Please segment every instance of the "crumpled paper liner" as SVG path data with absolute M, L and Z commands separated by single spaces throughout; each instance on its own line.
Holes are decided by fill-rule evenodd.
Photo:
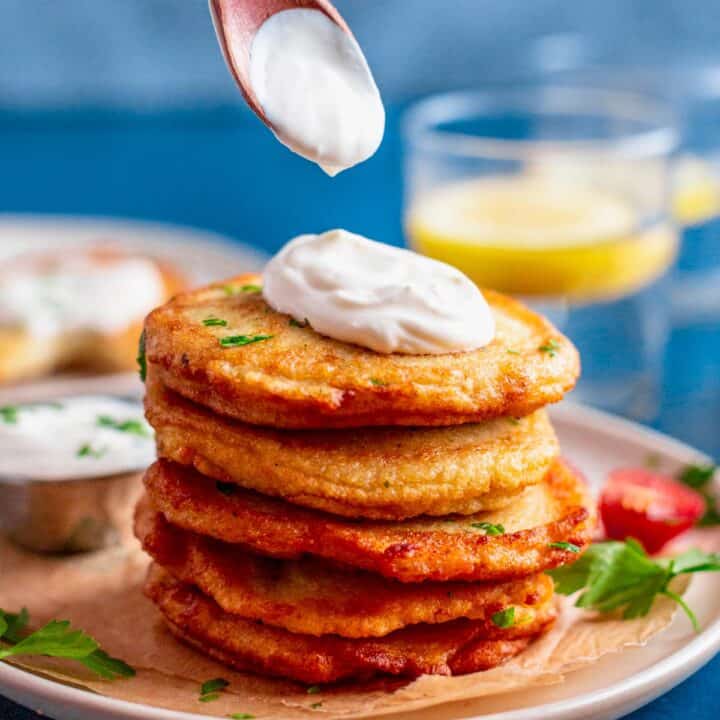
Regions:
M 561 598 L 562 612 L 555 628 L 514 660 L 490 671 L 457 677 L 424 676 L 414 681 L 385 680 L 334 687 L 311 695 L 303 685 L 239 673 L 207 658 L 173 639 L 154 607 L 140 592 L 149 561 L 136 544 L 88 555 L 62 558 L 30 554 L 0 539 L 0 607 L 12 612 L 28 606 L 33 628 L 53 618 L 66 619 L 95 637 L 107 652 L 128 662 L 137 671 L 136 677 L 109 682 L 100 680 L 77 663 L 41 657 L 18 658 L 13 664 L 42 675 L 110 697 L 175 710 L 220 717 L 244 712 L 259 718 L 293 719 L 321 713 L 324 718 L 357 718 L 412 711 L 436 705 L 561 682 L 565 673 L 626 647 L 642 645 L 670 624 L 677 606 L 665 597 L 658 598 L 648 616 L 633 620 L 603 618 L 575 609 L 567 599 Z M 200 683 L 218 676 L 227 679 L 231 685 L 213 702 L 199 703 Z M 673 589 L 683 592 L 687 581 Z

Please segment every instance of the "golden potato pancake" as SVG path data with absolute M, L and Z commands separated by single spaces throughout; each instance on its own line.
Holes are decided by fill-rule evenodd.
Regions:
M 345 516 L 399 520 L 420 515 L 470 514 L 507 505 L 524 487 L 541 482 L 559 452 L 558 442 L 544 410 L 520 419 L 500 418 L 481 423 L 445 428 L 382 428 L 290 431 L 263 428 L 222 417 L 164 387 L 153 375 L 147 381 L 146 416 L 155 430 L 159 456 L 194 467 L 207 476 L 270 495 L 283 497 L 291 502 Z
M 487 290 L 484 294 L 495 315 L 497 330 L 494 342 L 476 351 L 437 355 L 386 355 L 323 336 L 268 307 L 259 289 L 260 276 L 244 275 L 178 296 L 149 315 L 145 322 L 147 359 L 157 377 L 171 389 L 222 414 L 252 424 L 289 428 L 365 427 L 391 425 L 418 426 L 447 426 L 505 416 L 524 416 L 545 405 L 557 401 L 574 386 L 579 373 L 579 357 L 573 345 L 546 320 L 508 297 Z
M 206 478 L 194 469 L 160 459 L 145 473 L 145 487 L 151 502 L 173 525 L 230 543 L 242 545 L 261 554 L 289 558 L 309 554 L 407 582 L 462 580 L 469 581 L 507 580 L 533 574 L 577 559 L 577 552 L 554 543 L 573 543 L 580 551 L 589 544 L 594 526 L 594 514 L 584 481 L 564 462 L 557 460 L 541 484 L 528 488 L 510 505 L 500 510 L 465 516 L 452 516 L 440 519 L 423 517 L 398 523 L 369 520 L 352 520 L 309 509 Z
M 346 639 L 333 634 L 318 637 L 291 632 L 224 612 L 215 602 L 190 585 L 182 583 L 154 564 L 150 571 L 145 588 L 146 595 L 157 605 L 173 633 L 187 641 L 199 650 L 241 670 L 289 678 L 306 683 L 327 683 L 345 679 L 364 679 L 380 673 L 410 677 L 426 674 L 464 674 L 495 667 L 520 652 L 536 637 L 552 625 L 556 611 L 551 601 L 543 620 L 501 629 L 491 621 L 458 620 L 434 625 L 421 624 L 402 629 L 381 638 Z
M 136 513 L 135 531 L 145 550 L 156 562 L 182 582 L 196 586 L 226 612 L 298 633 L 313 635 L 336 634 L 346 638 L 379 637 L 409 625 L 424 623 L 436 624 L 462 618 L 489 620 L 493 614 L 513 606 L 517 623 L 535 623 L 538 616 L 545 617 L 553 594 L 553 581 L 544 573 L 504 583 L 433 583 L 405 584 L 362 571 L 341 568 L 311 557 L 294 560 L 281 560 L 251 554 L 239 547 L 172 526 L 144 500 Z
M 104 332 L 82 329 L 75 329 L 55 335 L 38 337 L 21 325 L 0 323 L 0 384 L 41 376 L 68 369 L 102 373 L 135 370 L 138 342 L 143 326 L 143 317 L 138 317 L 120 330 Z M 0 267 L 0 284 L 4 274 L 13 272 L 15 268 L 36 267 L 40 270 L 51 267 L 67 256 L 86 259 L 99 266 L 135 257 L 115 248 L 97 247 L 70 248 L 62 253 L 30 253 L 8 261 Z M 176 270 L 165 263 L 155 262 L 162 281 L 165 300 L 186 286 L 185 281 Z

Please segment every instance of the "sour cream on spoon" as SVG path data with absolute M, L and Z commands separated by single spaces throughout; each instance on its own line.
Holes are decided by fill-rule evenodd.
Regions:
M 263 294 L 269 305 L 279 312 L 288 314 L 301 323 L 308 321 L 317 332 L 339 340 L 363 346 L 381 353 L 440 354 L 473 350 L 489 344 L 495 335 L 494 317 L 480 290 L 464 275 L 454 267 L 406 250 L 385 245 L 343 230 L 334 230 L 318 235 L 302 235 L 289 242 L 268 264 L 263 274 Z
M 281 142 L 298 154 L 318 164 L 331 176 L 369 158 L 377 149 L 384 135 L 385 114 L 380 95 L 367 62 L 357 42 L 336 9 L 326 0 L 303 1 L 275 0 L 271 3 L 233 0 L 210 0 L 210 7 L 221 47 L 230 70 L 250 106 L 270 128 Z

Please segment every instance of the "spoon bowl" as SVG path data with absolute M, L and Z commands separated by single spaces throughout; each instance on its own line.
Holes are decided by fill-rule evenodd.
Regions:
M 250 55 L 253 40 L 258 30 L 269 17 L 284 10 L 297 9 L 315 10 L 320 11 L 345 32 L 352 37 L 352 33 L 343 18 L 329 0 L 209 0 L 209 7 L 219 44 L 228 67 L 247 103 L 264 124 L 274 130 L 273 125 L 266 116 L 252 88 L 249 77 Z

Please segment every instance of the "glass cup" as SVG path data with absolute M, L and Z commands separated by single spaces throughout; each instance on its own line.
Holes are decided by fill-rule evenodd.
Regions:
M 408 111 L 404 122 L 406 190 L 405 228 L 409 243 L 416 251 L 457 266 L 478 284 L 518 296 L 551 318 L 578 346 L 583 358 L 583 376 L 576 391 L 577 399 L 638 419 L 651 420 L 657 412 L 663 353 L 669 329 L 669 297 L 664 280 L 677 255 L 678 238 L 670 213 L 671 157 L 678 139 L 673 113 L 663 103 L 638 94 L 577 87 L 544 86 L 508 88 L 442 95 L 423 100 Z

